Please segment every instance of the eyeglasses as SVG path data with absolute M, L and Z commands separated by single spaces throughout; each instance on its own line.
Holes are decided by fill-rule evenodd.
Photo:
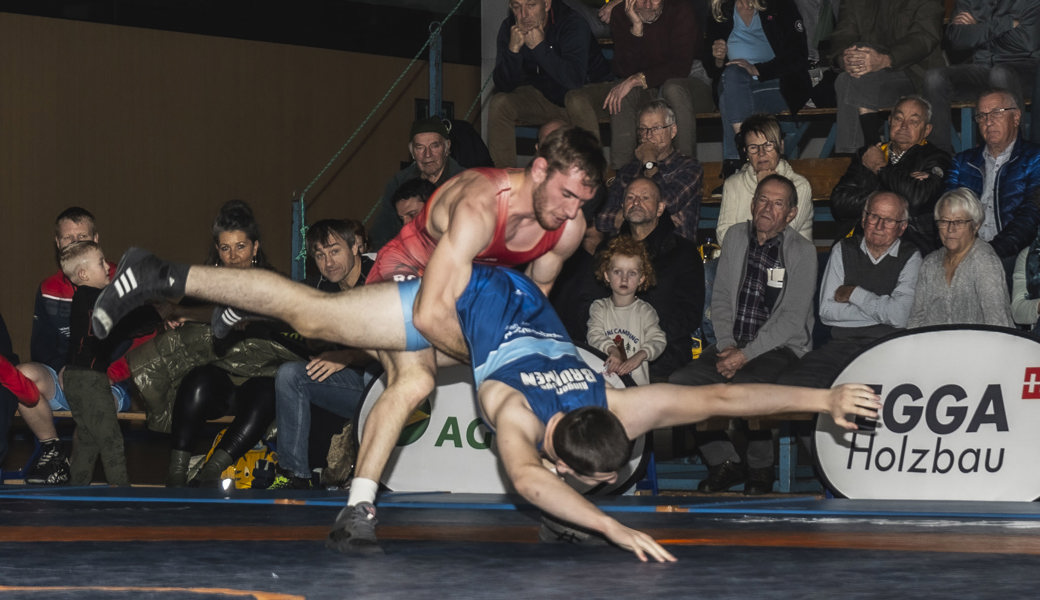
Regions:
M 750 155 L 771 152 L 776 149 L 776 145 L 772 142 L 766 142 L 761 144 L 750 144 L 746 145 L 746 152 Z
M 1018 107 L 1005 107 L 1001 108 L 998 108 L 988 112 L 979 112 L 974 116 L 975 122 L 982 124 L 992 119 L 996 119 L 997 117 L 1002 116 L 1008 111 L 1018 110 Z
M 788 200 L 784 199 L 771 199 L 763 195 L 761 196 L 755 197 L 753 201 L 756 205 L 769 207 L 780 210 L 785 210 L 791 208 L 793 208 Z
M 654 134 L 659 131 L 671 127 L 674 123 L 665 125 L 650 127 L 637 127 L 637 134 L 640 136 L 644 136 Z
M 935 221 L 937 226 L 942 229 L 946 229 L 948 231 L 955 230 L 961 230 L 973 222 L 971 219 L 957 220 L 940 219 Z
M 865 212 L 867 224 L 871 226 L 875 226 L 884 229 L 890 228 L 906 222 L 906 219 L 894 219 L 885 217 L 869 212 Z
M 905 117 L 900 114 L 893 114 L 890 118 L 891 124 L 894 125 L 905 123 L 911 127 L 918 127 L 925 124 L 924 120 L 916 116 L 910 117 Z

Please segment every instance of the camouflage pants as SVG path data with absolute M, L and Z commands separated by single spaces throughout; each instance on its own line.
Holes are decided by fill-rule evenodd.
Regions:
M 107 483 L 116 486 L 129 486 L 123 438 L 117 418 L 115 405 L 106 373 L 71 366 L 66 368 L 64 376 L 64 392 L 70 406 L 76 426 L 75 440 L 70 460 L 70 485 L 90 485 L 96 461 L 100 455 Z

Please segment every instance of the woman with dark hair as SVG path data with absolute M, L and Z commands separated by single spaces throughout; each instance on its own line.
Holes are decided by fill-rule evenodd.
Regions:
M 274 378 L 270 376 L 235 377 L 226 370 L 224 361 L 194 367 L 181 381 L 172 410 L 172 446 L 167 485 L 174 487 L 184 486 L 187 482 L 187 473 L 193 439 L 206 421 L 230 414 L 235 418 L 218 442 L 209 459 L 192 481 L 192 485 L 207 485 L 217 483 L 222 472 L 260 440 L 275 417 L 275 393 Z M 208 262 L 227 268 L 271 268 L 263 253 L 258 226 L 249 205 L 240 200 L 232 200 L 223 205 L 213 224 L 213 242 Z M 255 337 L 270 340 L 270 323 L 252 324 L 249 329 L 234 332 L 222 347 L 235 349 L 235 363 L 254 361 L 249 351 L 243 351 L 236 347 L 239 342 Z M 270 360 L 265 354 L 257 360 Z
M 236 268 L 246 268 L 253 266 L 271 269 L 262 249 L 259 228 L 251 208 L 246 202 L 237 199 L 226 202 L 221 208 L 212 226 L 213 245 L 208 254 L 207 264 Z

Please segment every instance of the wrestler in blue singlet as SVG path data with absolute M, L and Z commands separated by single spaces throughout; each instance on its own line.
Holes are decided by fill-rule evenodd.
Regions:
M 521 273 L 508 268 L 474 265 L 469 283 L 456 305 L 463 333 L 469 347 L 476 388 L 486 379 L 500 381 L 521 392 L 538 418 L 546 423 L 553 414 L 587 406 L 606 407 L 605 383 L 602 375 L 588 366 L 578 353 L 561 322 L 538 287 Z M 400 283 L 402 300 L 409 306 L 406 298 L 418 290 L 419 280 Z

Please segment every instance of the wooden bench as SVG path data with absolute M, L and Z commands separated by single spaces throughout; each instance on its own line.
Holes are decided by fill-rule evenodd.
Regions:
M 130 411 L 126 412 L 121 412 L 117 413 L 117 419 L 122 421 L 139 422 L 144 422 L 148 419 L 146 413 L 142 411 Z M 72 415 L 71 411 L 52 411 L 52 416 L 56 419 L 71 419 Z M 226 415 L 207 421 L 210 423 L 230 423 L 235 418 L 231 415 Z

